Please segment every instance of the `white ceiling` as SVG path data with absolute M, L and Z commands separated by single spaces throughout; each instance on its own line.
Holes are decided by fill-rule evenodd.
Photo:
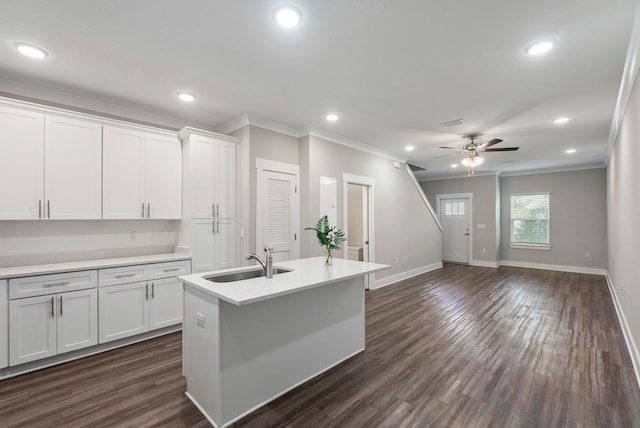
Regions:
M 291 0 L 304 14 L 302 25 L 291 31 L 276 26 L 271 10 L 282 1 L 234 0 L 117 0 L 102 1 L 70 0 L 0 0 L 0 88 L 36 87 L 179 119 L 211 130 L 244 114 L 265 118 L 295 128 L 313 128 L 355 140 L 428 169 L 425 176 L 446 174 L 459 155 L 433 159 L 448 152 L 438 145 L 464 146 L 463 134 L 477 130 L 485 134 L 479 142 L 498 137 L 505 141 L 496 147 L 519 146 L 518 152 L 488 153 L 480 171 L 507 171 L 606 163 L 608 136 L 619 88 L 636 4 L 635 0 L 442 1 L 408 0 Z M 51 56 L 39 62 L 19 56 L 12 45 L 20 40 L 47 48 Z M 548 37 L 558 40 L 555 49 L 543 57 L 528 57 L 523 51 L 531 41 Z M 188 106 L 175 98 L 178 90 L 194 91 L 199 99 Z M 324 113 L 337 110 L 342 118 L 334 124 L 324 121 Z M 447 129 L 439 123 L 463 117 L 465 124 Z M 553 118 L 566 115 L 573 119 L 563 126 L 552 124 Z M 417 146 L 413 153 L 403 151 L 408 143 Z M 577 148 L 575 155 L 564 154 L 566 148 Z

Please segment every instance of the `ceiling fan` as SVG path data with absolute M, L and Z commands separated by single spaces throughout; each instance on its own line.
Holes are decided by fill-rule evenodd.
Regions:
M 467 157 L 460 162 L 465 166 L 469 168 L 471 175 L 472 173 L 472 168 L 479 166 L 484 162 L 484 159 L 478 154 L 484 152 L 498 152 L 515 151 L 519 149 L 518 147 L 490 148 L 504 140 L 496 138 L 481 144 L 476 143 L 475 140 L 482 134 L 476 133 L 472 133 L 464 136 L 466 138 L 470 140 L 470 142 L 462 147 L 462 149 L 445 146 L 439 147 L 444 149 L 461 150 L 461 153 L 467 154 Z

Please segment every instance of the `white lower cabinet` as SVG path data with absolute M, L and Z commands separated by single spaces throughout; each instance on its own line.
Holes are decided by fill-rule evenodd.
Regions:
M 137 283 L 124 284 L 99 288 L 99 342 L 102 343 L 127 337 L 149 331 L 149 303 L 148 299 L 149 287 L 149 282 L 141 282 Z
M 0 280 L 0 368 L 8 367 L 8 320 L 9 316 L 8 301 L 8 282 L 5 280 Z
M 97 344 L 97 289 L 84 290 L 19 299 L 10 301 L 9 318 L 11 329 L 9 334 L 10 364 L 12 366 L 95 345 Z
M 140 266 L 147 280 L 113 285 L 107 285 L 111 277 L 117 277 L 111 274 L 119 272 L 121 268 L 107 269 L 100 270 L 99 305 L 99 343 L 109 342 L 181 323 L 183 309 L 182 304 L 183 298 L 182 283 L 175 276 L 191 272 L 191 264 L 188 261 L 154 264 Z
M 192 220 L 192 260 L 194 273 L 225 269 L 236 267 L 237 242 L 236 235 L 236 223 L 234 219 L 213 219 L 198 219 Z

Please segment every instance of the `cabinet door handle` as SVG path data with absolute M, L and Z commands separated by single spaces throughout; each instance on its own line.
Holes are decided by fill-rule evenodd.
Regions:
M 61 295 L 59 298 L 60 312 L 60 316 L 63 316 L 63 299 Z
M 53 318 L 55 316 L 54 311 L 54 298 L 52 295 L 51 300 L 51 317 Z
M 147 218 L 150 218 L 150 202 L 148 202 L 147 205 Z
M 152 283 L 152 299 L 156 298 L 155 297 L 155 287 L 153 281 Z
M 211 214 L 212 218 L 215 217 L 215 204 L 212 203 L 211 208 Z
M 51 287 L 64 286 L 69 284 L 68 280 L 67 282 L 52 283 L 48 284 L 43 284 L 44 287 Z
M 50 200 L 47 200 L 47 218 L 51 218 L 51 217 Z
M 38 203 L 38 218 L 41 219 L 42 217 L 42 200 L 39 200 Z
M 133 277 L 137 274 L 133 273 L 129 273 L 131 274 L 125 274 L 115 275 L 115 278 L 117 279 L 124 278 Z
M 149 300 L 148 286 L 148 282 L 145 286 L 145 299 L 148 300 Z
M 216 217 L 219 217 L 219 204 L 216 204 Z
M 216 233 L 219 234 L 219 220 L 217 220 L 216 223 Z
M 143 201 L 141 204 L 141 217 L 144 218 L 145 216 L 145 204 Z
M 213 220 L 212 221 L 212 234 L 215 234 L 215 222 L 217 221 Z

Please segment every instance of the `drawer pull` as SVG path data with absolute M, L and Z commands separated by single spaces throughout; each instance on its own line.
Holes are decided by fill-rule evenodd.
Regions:
M 59 297 L 59 301 L 60 309 L 59 307 L 60 312 L 60 316 L 63 316 L 63 297 L 61 296 Z
M 47 287 L 53 287 L 64 286 L 69 285 L 70 282 L 68 280 L 67 282 L 53 283 L 49 284 L 45 284 L 42 286 Z
M 53 318 L 55 317 L 54 310 L 54 298 L 52 295 L 51 300 L 51 317 Z
M 179 268 L 167 268 L 162 270 L 164 271 L 162 272 L 166 272 L 177 271 L 181 269 Z
M 132 277 L 136 276 L 136 273 L 132 273 L 128 274 L 123 274 L 115 275 L 115 278 L 119 279 L 121 278 L 125 278 Z

